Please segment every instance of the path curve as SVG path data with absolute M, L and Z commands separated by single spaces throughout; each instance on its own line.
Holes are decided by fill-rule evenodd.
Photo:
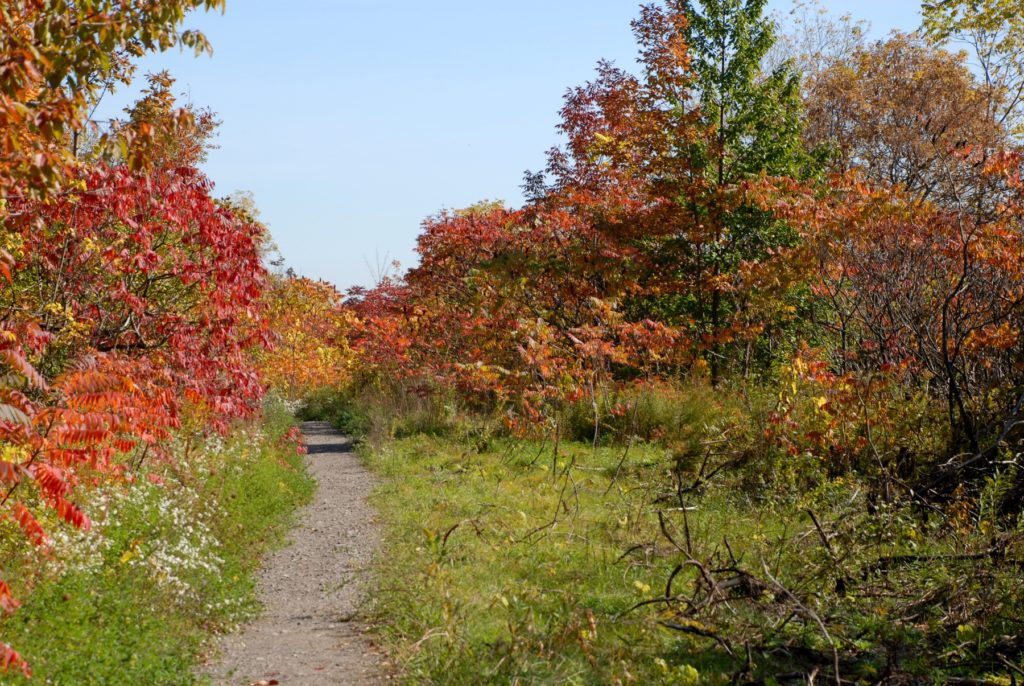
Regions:
M 313 502 L 300 512 L 299 526 L 290 533 L 291 544 L 268 557 L 259 575 L 258 593 L 266 611 L 256 620 L 222 641 L 219 660 L 203 669 L 216 683 L 223 686 L 280 684 L 284 686 L 370 685 L 384 683 L 385 675 L 381 657 L 373 651 L 357 617 L 361 604 L 366 571 L 380 543 L 380 533 L 374 521 L 374 512 L 366 500 L 374 485 L 374 478 L 352 451 L 351 442 L 324 422 L 306 422 L 302 426 L 309 450 L 306 463 L 319 485 Z

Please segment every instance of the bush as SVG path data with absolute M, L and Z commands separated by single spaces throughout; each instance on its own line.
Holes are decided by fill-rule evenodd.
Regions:
M 602 392 L 597 399 L 598 441 L 602 444 L 621 444 L 637 440 L 673 446 L 690 446 L 696 449 L 703 438 L 737 418 L 737 408 L 722 401 L 731 394 L 698 381 L 682 383 L 661 382 L 655 383 L 642 383 Z M 595 435 L 595 408 L 590 399 L 576 402 L 567 408 L 563 420 L 566 439 L 592 442 Z
M 398 383 L 387 388 L 357 387 L 326 389 L 312 395 L 296 413 L 301 420 L 326 421 L 358 442 L 363 441 L 377 446 L 390 439 L 422 435 L 440 437 L 472 438 L 483 440 L 502 432 L 501 424 L 491 417 L 466 411 L 456 399 L 453 392 L 426 392 L 422 389 L 410 389 Z
M 303 421 L 325 421 L 344 433 L 357 438 L 365 437 L 370 431 L 370 417 L 364 405 L 356 401 L 348 390 L 340 388 L 322 388 L 310 395 L 299 408 L 295 416 Z

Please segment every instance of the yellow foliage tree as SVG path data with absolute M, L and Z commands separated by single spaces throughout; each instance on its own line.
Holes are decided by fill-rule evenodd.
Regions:
M 352 362 L 352 354 L 347 343 L 347 334 L 354 320 L 352 315 L 343 304 L 341 295 L 333 285 L 326 282 L 288 275 L 273 277 L 265 296 L 265 317 L 269 330 L 273 331 L 275 339 L 270 349 L 257 351 L 256 356 L 265 383 L 290 398 L 300 398 L 314 390 L 342 385 L 349 379 Z

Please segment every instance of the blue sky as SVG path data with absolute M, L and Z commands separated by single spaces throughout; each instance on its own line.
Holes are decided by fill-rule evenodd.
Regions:
M 341 288 L 371 283 L 381 267 L 396 259 L 410 266 L 420 221 L 444 207 L 459 208 L 485 198 L 519 204 L 522 171 L 543 168 L 545 151 L 559 141 L 554 129 L 565 88 L 586 82 L 600 57 L 631 67 L 636 56 L 629 25 L 640 3 L 636 0 L 433 0 L 291 0 L 229 0 L 226 14 L 195 14 L 186 25 L 203 30 L 214 45 L 214 56 L 197 58 L 175 51 L 145 58 L 138 73 L 170 69 L 185 100 L 215 110 L 224 124 L 205 168 L 221 195 L 250 190 L 289 265 L 303 275 L 330 280 Z M 823 0 L 829 11 L 871 21 L 873 35 L 917 27 L 919 3 L 913 0 Z M 131 88 L 106 99 L 99 117 L 115 115 L 135 96 Z M 770 0 L 772 8 L 788 12 L 791 0 Z

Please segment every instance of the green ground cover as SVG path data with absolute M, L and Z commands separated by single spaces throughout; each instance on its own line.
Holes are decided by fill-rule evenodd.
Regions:
M 677 472 L 668 451 L 653 444 L 599 447 L 563 441 L 555 458 L 551 443 L 466 439 L 420 434 L 361 448 L 368 461 L 387 480 L 374 498 L 386 525 L 386 548 L 378 566 L 379 586 L 373 609 L 382 639 L 407 684 L 594 684 L 805 683 L 807 673 L 833 683 L 836 663 L 844 683 L 871 683 L 884 676 L 905 683 L 1012 683 L 1023 605 L 1019 568 L 1006 561 L 1021 551 L 992 552 L 988 542 L 934 528 L 906 508 L 866 502 L 861 484 L 843 479 L 826 480 L 801 495 L 783 498 L 753 491 L 736 476 L 718 476 L 696 489 L 699 465 Z

